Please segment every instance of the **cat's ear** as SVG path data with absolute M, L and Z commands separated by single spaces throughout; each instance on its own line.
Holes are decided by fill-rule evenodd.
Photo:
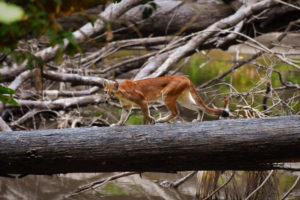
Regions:
M 107 80 L 104 80 L 103 83 L 103 87 L 107 88 L 108 84 L 109 84 Z
M 114 84 L 114 90 L 118 90 L 119 86 L 119 84 L 120 83 L 116 82 Z

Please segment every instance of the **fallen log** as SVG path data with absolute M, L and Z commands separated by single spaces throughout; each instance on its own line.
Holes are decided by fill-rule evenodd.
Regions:
M 6 132 L 0 132 L 0 171 L 1 175 L 10 174 L 48 174 L 78 172 L 146 171 L 210 170 L 262 170 L 278 168 L 278 163 L 289 162 L 295 162 L 300 160 L 300 115 L 290 116 L 274 117 L 259 119 L 247 119 L 221 120 L 206 122 L 180 123 L 132 126 L 99 127 L 85 128 L 30 131 Z

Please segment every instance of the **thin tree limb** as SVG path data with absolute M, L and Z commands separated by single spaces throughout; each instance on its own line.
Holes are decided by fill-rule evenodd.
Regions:
M 31 77 L 32 77 L 33 73 L 33 70 L 28 70 L 26 71 L 25 71 L 20 74 L 9 84 L 9 88 L 15 90 L 17 90 L 24 82 L 25 81 Z
M 93 63 L 97 63 L 94 61 L 98 61 L 105 57 L 106 57 L 111 54 L 118 50 L 128 47 L 140 45 L 138 46 L 144 46 L 144 48 L 148 48 L 146 46 L 150 45 L 154 45 L 163 44 L 170 42 L 175 37 L 167 36 L 159 36 L 161 37 L 145 38 L 131 39 L 116 41 L 110 43 L 105 46 L 99 50 L 89 55 L 85 58 L 82 59 L 81 62 L 86 67 L 92 64 Z
M 83 186 L 79 187 L 78 189 L 64 197 L 69 198 L 78 194 L 89 190 L 94 188 L 99 187 L 104 184 L 108 182 L 108 181 L 115 180 L 119 178 L 136 174 L 139 174 L 136 172 L 123 172 L 125 173 L 120 173 L 116 175 L 111 176 L 105 179 L 98 180 Z
M 28 100 L 21 100 L 17 99 L 15 100 L 19 103 L 20 107 L 30 108 L 45 109 L 56 109 L 54 110 L 64 109 L 72 107 L 83 106 L 94 104 L 104 103 L 105 102 L 105 98 L 101 95 L 97 94 L 98 95 L 92 95 L 80 97 L 66 98 L 59 99 L 52 101 L 44 101 L 36 100 L 38 101 Z M 18 107 L 11 105 L 6 105 L 7 108 L 18 108 Z
M 289 194 L 293 191 L 300 179 L 300 175 L 298 175 L 294 183 L 291 187 L 283 196 L 280 200 L 283 200 L 288 197 Z
M 171 184 L 171 187 L 177 188 L 178 187 L 182 184 L 187 180 L 193 176 L 193 175 L 197 173 L 197 171 L 193 171 L 191 172 L 182 178 L 178 180 Z
M 233 171 L 230 177 L 226 182 L 216 189 L 210 194 L 206 197 L 202 200 L 208 200 L 209 199 L 215 194 L 229 183 L 233 178 L 235 174 L 235 171 Z
M 43 93 L 45 96 L 49 96 L 51 99 L 61 97 L 73 97 L 80 96 L 91 95 L 95 93 L 99 90 L 99 87 L 95 86 L 86 90 L 77 90 L 73 91 L 65 90 L 60 91 L 58 90 L 44 90 Z
M 263 55 L 264 51 L 259 51 L 259 52 L 255 54 L 250 57 L 239 61 L 230 69 L 221 74 L 214 78 L 202 84 L 198 87 L 199 89 L 204 88 L 216 81 L 221 79 L 232 72 L 232 70 L 235 70 L 244 65 L 254 60 L 260 56 Z M 287 34 L 292 27 L 293 26 L 298 23 L 300 22 L 300 20 L 295 20 L 297 21 L 290 22 L 289 24 L 283 33 L 280 34 L 276 39 L 277 42 L 280 42 Z M 273 41 L 273 43 L 270 44 L 266 47 L 269 49 L 273 48 L 275 46 Z
M 90 22 L 83 26 L 72 34 L 75 41 L 79 43 L 83 42 L 85 40 L 94 34 L 101 31 L 105 28 L 105 23 L 104 25 L 103 19 L 110 21 L 115 20 L 133 7 L 141 3 L 140 0 L 124 0 L 118 3 L 111 3 L 103 12 L 99 14 L 99 18 L 92 24 Z M 17 74 L 21 73 L 27 69 L 28 60 L 25 60 L 21 65 L 15 64 L 11 67 L 7 67 L 0 69 L 0 73 L 1 77 L 0 82 L 12 80 Z M 51 47 L 46 48 L 33 54 L 35 56 L 40 58 L 44 61 L 47 61 L 55 57 L 58 50 L 63 50 L 67 47 L 69 43 L 69 39 L 64 39 L 62 45 L 58 45 Z
M 8 66 L 2 67 L 0 69 L 0 82 L 5 82 L 13 80 L 17 75 L 25 71 L 28 67 L 27 65 L 28 61 L 26 60 L 20 65 L 19 65 L 16 63 L 15 62 L 12 66 Z
M 51 71 L 46 71 L 46 69 L 43 73 L 44 77 L 51 80 L 56 81 L 69 82 L 75 85 L 90 85 L 97 86 L 101 88 L 103 87 L 103 83 L 106 79 L 98 77 L 92 76 L 82 76 L 77 74 L 63 73 Z M 108 79 L 107 81 L 109 81 Z
M 0 117 L 0 131 L 12 131 L 12 130 L 8 124 L 4 121 L 2 117 Z
M 271 0 L 265 0 L 248 6 L 243 6 L 234 14 L 213 24 L 207 28 L 203 31 L 202 31 L 191 39 L 184 45 L 176 49 L 166 60 L 161 67 L 160 67 L 152 74 L 148 77 L 156 77 L 164 74 L 171 66 L 180 61 L 184 57 L 194 51 L 208 39 L 221 29 L 225 29 L 236 25 L 236 24 L 252 15 L 272 6 L 278 4 Z
M 141 3 L 140 2 L 139 0 L 124 0 L 118 3 L 111 3 L 103 12 L 99 14 L 99 18 L 92 24 L 93 23 L 87 23 L 87 24 L 83 26 L 72 34 L 75 41 L 79 43 L 82 42 L 87 39 L 94 34 L 98 32 L 99 32 L 105 28 L 105 23 L 104 25 L 103 19 L 106 20 L 111 21 L 115 20 L 130 9 L 135 6 Z M 54 57 L 59 49 L 65 49 L 69 43 L 68 39 L 64 39 L 63 44 L 64 45 L 57 45 L 53 47 L 49 47 L 35 54 L 36 56 L 41 58 L 42 60 L 46 61 Z
M 260 189 L 261 189 L 271 176 L 273 174 L 274 170 L 271 170 L 270 172 L 263 182 L 252 192 L 243 200 L 248 200 Z
M 59 114 L 55 111 L 49 110 L 40 110 L 34 109 L 28 112 L 17 120 L 10 123 L 11 126 L 19 126 L 24 123 L 30 118 L 31 118 L 35 115 L 43 112 L 50 112 L 56 115 L 57 115 Z

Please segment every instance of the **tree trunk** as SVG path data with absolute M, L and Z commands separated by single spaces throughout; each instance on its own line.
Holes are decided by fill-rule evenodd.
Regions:
M 157 6 L 157 8 L 149 18 L 143 19 L 143 8 L 146 5 L 140 5 L 133 8 L 123 14 L 119 21 L 111 21 L 115 30 L 123 28 L 125 24 L 130 27 L 130 28 L 123 30 L 119 30 L 114 33 L 114 39 L 136 38 L 142 36 L 147 37 L 152 35 L 157 36 L 162 36 L 181 33 L 183 32 L 187 34 L 197 32 L 203 30 L 212 24 L 235 13 L 242 5 L 241 1 L 237 0 L 228 1 L 230 3 L 224 3 L 227 1 L 216 0 L 181 1 L 171 0 L 158 0 L 154 1 Z M 300 18 L 300 11 L 290 6 L 282 4 L 279 4 L 265 11 L 262 18 L 256 17 L 250 20 L 251 23 L 247 23 L 242 32 L 249 35 L 273 32 L 280 30 L 290 22 Z M 66 17 L 57 20 L 64 29 L 71 29 L 75 30 L 79 26 L 83 25 L 88 22 L 88 19 L 82 18 L 77 13 L 67 17 Z M 92 16 L 102 12 L 104 6 L 100 6 L 84 11 Z M 300 6 L 300 2 L 295 0 L 289 2 L 291 5 Z M 136 25 L 140 35 L 137 35 L 136 29 L 132 28 L 132 23 L 133 21 Z M 103 40 L 107 37 L 103 34 Z M 252 5 L 255 1 L 251 1 Z M 119 22 L 127 22 L 124 24 Z M 255 25 L 255 30 L 252 29 Z
M 2 175 L 11 173 L 34 174 L 47 174 L 77 172 L 101 172 L 124 171 L 167 171 L 190 170 L 263 170 L 277 168 L 273 163 L 292 162 L 299 161 L 300 157 L 300 115 L 257 119 L 222 120 L 207 122 L 182 123 L 133 126 L 98 127 L 55 130 L 43 130 L 26 132 L 22 131 L 16 132 L 1 132 L 0 137 L 0 171 Z

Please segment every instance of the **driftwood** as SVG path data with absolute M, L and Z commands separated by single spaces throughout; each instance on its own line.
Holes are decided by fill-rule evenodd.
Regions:
M 11 132 L 0 132 L 0 169 L 1 175 L 16 173 L 29 174 L 47 174 L 77 172 L 143 171 L 167 171 L 190 170 L 263 170 L 280 168 L 279 163 L 300 161 L 300 115 L 255 119 L 222 120 L 207 122 L 182 123 L 130 126 L 100 127 L 85 128 Z

